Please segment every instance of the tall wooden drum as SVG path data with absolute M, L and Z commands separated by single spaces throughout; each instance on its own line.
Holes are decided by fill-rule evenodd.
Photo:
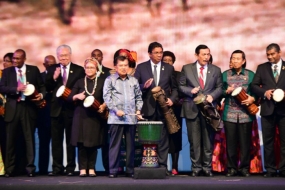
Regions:
M 138 135 L 139 141 L 143 146 L 142 164 L 141 165 L 142 168 L 155 168 L 159 167 L 157 153 L 157 145 L 161 139 L 161 135 L 163 127 L 163 123 L 160 121 L 139 121 L 137 125 L 138 131 Z

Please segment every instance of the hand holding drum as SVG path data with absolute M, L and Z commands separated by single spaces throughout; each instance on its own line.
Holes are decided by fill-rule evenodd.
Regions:
M 46 101 L 44 99 L 40 99 L 42 98 L 42 95 L 38 93 L 33 84 L 27 84 L 25 87 L 24 91 L 23 89 L 23 95 L 24 95 L 29 98 L 36 103 L 36 105 L 40 108 L 42 108 L 46 106 Z
M 242 87 L 237 87 L 232 93 L 231 95 L 234 97 L 241 103 L 248 99 L 248 96 L 245 91 Z M 256 105 L 252 103 L 253 104 L 245 104 L 246 108 L 250 114 L 255 115 L 259 110 L 259 109 Z

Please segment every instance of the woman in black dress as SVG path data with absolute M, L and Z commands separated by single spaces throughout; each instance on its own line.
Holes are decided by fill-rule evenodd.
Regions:
M 97 67 L 98 63 L 95 58 L 89 58 L 85 60 L 84 66 L 86 75 L 85 78 L 79 79 L 75 84 L 69 96 L 69 101 L 75 101 L 77 106 L 76 106 L 73 119 L 71 140 L 71 144 L 78 147 L 78 158 L 80 173 L 79 177 L 83 177 L 87 176 L 87 170 L 90 177 L 96 177 L 95 168 L 97 154 L 97 150 L 103 144 L 104 140 L 104 125 L 101 123 L 103 119 L 100 116 L 100 112 L 101 113 L 106 109 L 106 105 L 103 101 L 103 92 L 104 78 L 100 77 L 100 74 Z M 98 111 L 91 106 L 86 108 L 86 99 L 94 97 L 99 103 Z

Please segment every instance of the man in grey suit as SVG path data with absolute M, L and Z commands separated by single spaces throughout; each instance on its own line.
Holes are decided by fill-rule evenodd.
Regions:
M 222 93 L 222 82 L 221 69 L 214 65 L 209 64 L 210 54 L 210 49 L 205 45 L 198 45 L 195 50 L 195 55 L 197 59 L 195 63 L 184 65 L 181 72 L 181 76 L 179 82 L 179 89 L 184 95 L 184 99 L 182 107 L 181 117 L 185 117 L 186 121 L 188 135 L 188 139 L 190 144 L 190 156 L 192 163 L 192 176 L 195 177 L 201 175 L 203 170 L 205 176 L 213 177 L 211 170 L 212 166 L 212 154 L 213 150 L 214 138 L 215 134 L 213 128 L 207 123 L 205 118 L 200 112 L 197 106 L 193 101 L 196 96 L 201 93 L 207 96 L 206 100 L 211 103 L 216 104 L 216 102 Z

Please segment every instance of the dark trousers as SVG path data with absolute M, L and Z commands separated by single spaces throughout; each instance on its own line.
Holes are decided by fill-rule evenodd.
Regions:
M 251 143 L 252 127 L 252 122 L 242 123 L 235 123 L 224 121 L 224 125 L 226 138 L 226 144 L 227 162 L 227 166 L 228 170 L 233 169 L 237 171 L 239 167 L 239 171 L 244 172 L 248 172 L 250 167 L 250 147 Z M 240 149 L 240 164 L 238 168 L 238 165 L 238 146 Z
M 52 148 L 53 164 L 52 165 L 54 174 L 55 173 L 59 173 L 64 171 L 63 160 L 63 149 L 64 129 L 65 131 L 66 138 L 67 160 L 66 171 L 67 173 L 72 172 L 74 172 L 75 166 L 76 166 L 75 161 L 75 147 L 70 144 L 71 134 L 72 121 L 72 117 L 69 117 L 65 111 L 61 111 L 60 115 L 57 117 L 52 117 L 51 120 L 51 130 L 52 144 Z
M 157 111 L 151 116 L 145 116 L 144 118 L 150 121 L 162 121 L 164 125 L 163 129 L 162 127 L 162 132 L 160 140 L 158 144 L 157 150 L 158 162 L 161 167 L 163 167 L 167 168 L 167 163 L 169 148 L 169 135 L 168 130 L 166 124 L 166 122 L 163 116 L 161 116 Z
M 214 140 L 215 133 L 213 128 L 208 124 L 207 125 L 205 118 L 201 115 L 200 111 L 195 119 L 186 119 L 187 130 L 189 143 L 190 143 L 190 156 L 192 163 L 192 171 L 198 172 L 202 170 L 207 171 L 211 171 L 212 167 L 212 159 Z
M 120 160 L 120 151 L 122 136 L 124 134 L 126 141 L 126 173 L 134 173 L 134 152 L 135 136 L 135 132 L 136 126 L 134 125 L 125 125 L 111 124 L 110 127 L 110 135 L 109 156 L 109 172 L 115 175 L 118 171 Z
M 277 125 L 279 129 L 280 141 L 280 151 L 281 157 L 279 165 L 279 171 L 281 172 L 285 171 L 285 116 L 282 116 L 274 112 L 272 115 L 268 116 L 262 116 L 261 118 L 262 130 L 264 149 L 264 159 L 265 169 L 269 172 L 273 173 L 276 172 L 276 161 L 274 149 L 274 143 L 276 131 L 276 127 Z
M 98 147 L 86 147 L 82 144 L 84 143 L 78 143 L 78 155 L 79 169 L 81 170 L 86 169 L 84 170 L 95 169 L 96 162 L 97 158 L 97 152 Z
M 105 122 L 104 120 L 104 138 L 105 142 L 104 143 L 101 147 L 101 153 L 103 166 L 106 172 L 110 171 L 109 170 L 109 124 L 108 126 L 107 121 Z
M 26 172 L 29 173 L 34 173 L 35 171 L 34 158 L 35 155 L 34 150 L 34 136 L 36 120 L 31 118 L 27 109 L 28 104 L 27 106 L 26 102 L 19 102 L 18 104 L 17 102 L 16 112 L 14 118 L 11 122 L 7 122 L 6 125 L 6 150 L 5 169 L 6 173 L 11 174 L 11 173 L 15 173 L 16 157 L 16 153 L 17 137 L 19 133 L 20 130 L 22 130 L 24 137 L 25 146 L 26 150 L 26 161 L 27 159 Z

